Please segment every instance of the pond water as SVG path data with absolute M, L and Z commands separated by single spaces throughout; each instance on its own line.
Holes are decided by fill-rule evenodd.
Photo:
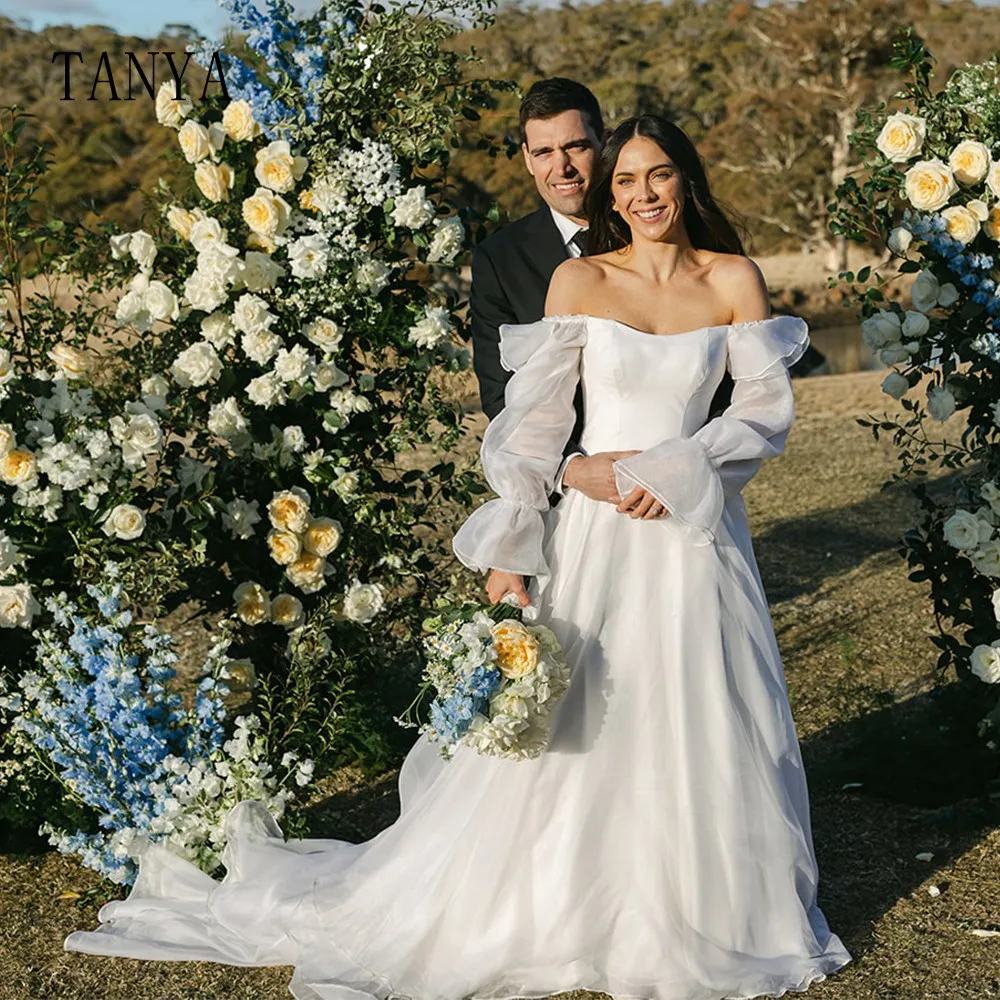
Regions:
M 884 367 L 880 361 L 862 341 L 860 328 L 858 324 L 810 330 L 811 344 L 827 358 L 827 366 L 823 369 L 822 374 L 837 374 L 880 369 Z

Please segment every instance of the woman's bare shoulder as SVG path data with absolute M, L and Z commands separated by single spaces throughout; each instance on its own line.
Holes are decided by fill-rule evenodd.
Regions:
M 733 313 L 733 321 L 764 318 L 769 314 L 769 295 L 766 281 L 758 265 L 749 257 L 742 255 L 716 253 L 707 279 L 719 298 L 729 304 Z
M 605 270 L 598 262 L 589 258 L 582 257 L 568 259 L 557 266 L 551 278 L 546 301 L 545 312 L 550 315 L 569 314 L 585 311 L 585 304 L 595 286 L 604 280 Z

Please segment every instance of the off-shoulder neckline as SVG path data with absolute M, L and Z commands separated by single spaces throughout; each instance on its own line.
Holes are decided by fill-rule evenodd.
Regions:
M 771 316 L 761 320 L 739 321 L 727 324 L 718 324 L 704 326 L 685 331 L 669 334 L 657 334 L 642 330 L 615 318 L 609 317 L 602 317 L 589 314 L 562 314 L 544 316 L 543 320 L 593 320 L 610 324 L 641 336 L 659 339 L 668 339 L 696 334 L 718 329 L 735 329 L 760 325 L 780 318 L 793 319 L 797 317 L 781 316 Z

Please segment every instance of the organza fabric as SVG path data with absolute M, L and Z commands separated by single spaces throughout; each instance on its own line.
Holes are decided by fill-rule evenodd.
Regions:
M 655 1000 L 736 1000 L 803 990 L 850 959 L 817 907 L 817 871 L 810 831 L 807 791 L 778 652 L 738 490 L 761 458 L 779 452 L 793 415 L 786 367 L 806 346 L 805 324 L 784 319 L 656 337 L 609 320 L 573 316 L 503 329 L 503 356 L 513 370 L 505 408 L 483 437 L 484 468 L 501 498 L 482 506 L 455 537 L 456 552 L 470 565 L 537 573 L 529 589 L 540 618 L 556 632 L 572 667 L 571 688 L 556 710 L 550 747 L 534 761 L 500 761 L 461 747 L 448 764 L 424 737 L 417 741 L 400 772 L 401 818 L 365 844 L 321 839 L 288 843 L 258 803 L 243 803 L 230 816 L 225 878 L 221 885 L 155 844 L 141 857 L 139 878 L 129 898 L 104 907 L 100 931 L 70 935 L 69 949 L 142 958 L 295 965 L 291 991 L 300 1000 L 362 1000 L 400 996 L 423 1000 L 501 1000 L 582 989 Z M 636 521 L 571 489 L 552 511 L 546 503 L 569 429 L 577 379 L 584 389 L 584 450 L 640 450 L 617 469 L 624 483 L 643 480 L 672 507 L 672 517 Z M 710 401 L 727 363 L 738 381 L 731 409 L 706 424 Z

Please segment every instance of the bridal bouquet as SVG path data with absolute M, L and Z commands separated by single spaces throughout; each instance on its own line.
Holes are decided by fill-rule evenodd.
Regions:
M 518 609 L 500 603 L 492 607 L 466 606 L 447 611 L 424 622 L 430 634 L 425 641 L 427 661 L 420 693 L 398 722 L 413 726 L 412 710 L 430 690 L 437 692 L 430 706 L 430 721 L 420 725 L 420 731 L 441 744 L 441 755 L 449 760 L 461 742 L 482 754 L 511 759 L 527 759 L 539 756 L 548 744 L 554 710 L 569 684 L 569 666 L 557 639 L 546 626 L 526 625 L 517 618 Z

